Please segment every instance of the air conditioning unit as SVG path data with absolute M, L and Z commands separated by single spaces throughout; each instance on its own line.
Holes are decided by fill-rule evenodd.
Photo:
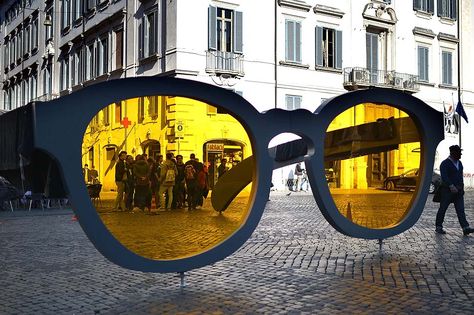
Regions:
M 414 90 L 415 88 L 415 81 L 413 80 L 407 80 L 403 82 L 403 88 L 405 89 Z
M 394 87 L 398 88 L 402 88 L 404 87 L 404 83 L 403 79 L 399 77 L 395 77 L 393 81 L 393 83 Z
M 364 69 L 365 70 L 359 69 L 353 69 L 351 73 L 351 81 L 354 82 L 368 82 L 368 72 Z

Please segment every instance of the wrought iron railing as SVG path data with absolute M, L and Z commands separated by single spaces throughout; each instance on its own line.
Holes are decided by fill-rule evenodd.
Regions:
M 231 52 L 215 51 L 206 51 L 206 72 L 218 74 L 226 74 L 236 76 L 244 76 L 244 68 L 243 55 Z
M 419 91 L 418 76 L 410 74 L 395 72 L 397 71 L 376 70 L 358 67 L 354 67 L 350 68 L 344 68 L 344 87 L 349 90 L 352 90 L 372 86 L 388 87 L 403 90 L 414 93 Z

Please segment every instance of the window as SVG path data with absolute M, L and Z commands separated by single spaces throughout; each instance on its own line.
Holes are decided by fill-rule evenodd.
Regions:
M 114 55 L 115 60 L 114 65 L 115 65 L 115 69 L 119 69 L 123 67 L 123 29 L 119 29 L 114 32 L 115 46 L 115 57 Z
M 4 67 L 7 68 L 10 63 L 9 58 L 10 42 L 9 44 L 8 38 L 5 38 L 4 41 L 4 48 L 3 46 L 4 54 Z
M 75 20 L 79 19 L 82 15 L 82 4 L 83 6 L 82 0 L 73 0 L 73 19 Z
M 149 113 L 151 117 L 155 118 L 158 116 L 159 102 L 159 96 L 150 96 L 152 97 L 147 97 L 147 98 L 149 102 Z
M 46 10 L 45 14 L 51 19 L 52 26 L 46 26 L 44 27 L 45 31 L 45 42 L 47 42 L 51 39 L 53 38 L 54 23 L 54 19 L 53 8 L 49 8 L 51 9 Z
M 33 21 L 32 23 L 31 40 L 31 49 L 32 51 L 37 50 L 38 46 L 38 17 L 36 16 Z
M 143 17 L 139 26 L 139 58 L 145 58 L 153 55 L 157 53 L 158 49 L 158 13 L 156 7 L 154 10 L 146 13 L 144 17 Z
M 82 47 L 77 47 L 79 48 L 76 48 L 75 52 L 72 56 L 72 61 L 71 69 L 72 67 L 71 73 L 72 71 L 71 80 L 71 86 L 74 86 L 78 84 L 82 81 L 82 72 L 81 65 L 82 67 L 81 57 L 81 53 Z
M 302 97 L 301 96 L 293 95 L 286 95 L 286 109 L 289 110 L 293 110 L 301 108 Z
M 210 6 L 208 10 L 209 17 L 208 18 L 208 46 L 209 50 L 214 50 L 225 52 L 231 52 L 239 54 L 243 54 L 243 35 L 242 37 L 243 16 L 242 12 Z
M 447 85 L 451 85 L 453 84 L 452 79 L 452 53 L 448 51 L 442 51 L 442 84 Z
M 422 46 L 418 46 L 418 71 L 419 81 L 425 82 L 429 82 L 429 48 L 427 47 Z
M 94 78 L 94 59 L 93 61 L 94 53 L 94 44 L 92 43 L 88 45 L 87 44 L 85 55 L 83 60 L 84 62 L 85 76 L 85 80 L 89 80 L 93 78 Z
M 29 81 L 30 79 L 30 99 L 33 100 L 37 97 L 37 75 L 35 72 L 34 74 L 30 76 Z
M 70 86 L 69 66 L 69 55 L 65 55 L 61 61 L 60 80 L 60 88 L 61 90 L 65 90 L 69 88 Z
M 90 11 L 95 8 L 96 2 L 96 0 L 85 0 L 86 2 L 86 11 Z
M 421 11 L 434 14 L 434 0 L 414 0 L 413 3 L 413 9 L 417 11 Z
M 48 64 L 45 69 L 43 73 L 43 94 L 52 94 L 52 65 L 50 64 Z
M 17 49 L 17 59 L 21 59 L 23 56 L 23 30 L 19 29 L 21 30 L 18 30 Z
M 438 6 L 438 16 L 451 19 L 456 19 L 457 17 L 457 8 L 456 4 L 457 0 L 438 0 L 437 4 Z
M 97 45 L 97 57 L 96 55 L 97 76 L 103 75 L 104 74 L 108 72 L 108 38 L 107 36 L 98 40 Z
M 115 102 L 115 123 L 120 124 L 122 119 L 122 106 L 121 102 L 117 102 L 116 104 Z
M 139 99 L 138 97 L 138 113 L 137 122 L 139 123 L 143 123 L 145 115 L 144 97 L 140 97 Z
M 103 109 L 103 124 L 107 126 L 110 124 L 110 119 L 109 108 L 108 106 Z
M 342 32 L 327 28 L 320 27 L 316 27 L 316 65 L 322 67 L 342 69 Z
M 293 62 L 301 63 L 301 24 L 298 22 L 290 20 L 286 20 L 285 23 L 285 60 Z
M 24 32 L 23 51 L 24 54 L 28 54 L 30 51 L 30 47 L 31 43 L 30 39 L 31 35 L 31 25 L 29 24 L 27 24 L 24 29 Z
M 62 0 L 62 6 L 61 25 L 62 29 L 64 29 L 70 26 L 71 20 L 71 0 Z

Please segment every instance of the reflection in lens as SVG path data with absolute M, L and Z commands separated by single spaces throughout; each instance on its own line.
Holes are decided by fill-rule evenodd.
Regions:
M 242 226 L 247 216 L 252 184 L 247 185 L 233 200 L 223 213 L 215 211 L 210 201 L 214 185 L 225 178 L 225 173 L 244 159 L 253 155 L 248 133 L 237 120 L 223 110 L 189 98 L 166 96 L 152 96 L 131 99 L 109 105 L 98 113 L 90 122 L 83 139 L 82 148 L 83 174 L 93 204 L 103 222 L 114 237 L 130 250 L 144 257 L 157 260 L 170 260 L 192 256 L 203 252 L 222 242 Z
M 352 107 L 337 116 L 328 127 L 325 139 L 325 169 L 327 181 L 334 201 L 340 213 L 354 223 L 364 227 L 373 228 L 387 228 L 400 222 L 405 216 L 410 207 L 419 183 L 419 173 L 421 149 L 419 132 L 413 120 L 404 112 L 394 107 L 381 104 L 366 103 Z

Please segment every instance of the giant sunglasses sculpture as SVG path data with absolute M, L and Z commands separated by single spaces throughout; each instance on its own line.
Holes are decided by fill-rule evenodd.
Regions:
M 406 93 L 390 89 L 374 88 L 346 93 L 328 100 L 313 113 L 305 110 L 286 111 L 277 108 L 261 114 L 242 97 L 229 90 L 194 81 L 172 78 L 143 77 L 115 80 L 91 86 L 53 101 L 35 104 L 35 147 L 48 152 L 58 163 L 74 210 L 85 233 L 99 251 L 112 262 L 129 269 L 151 272 L 182 272 L 214 263 L 232 254 L 249 238 L 259 222 L 268 199 L 273 169 L 299 161 L 304 161 L 314 197 L 320 210 L 328 222 L 338 231 L 349 236 L 370 239 L 382 239 L 399 234 L 413 226 L 422 213 L 428 194 L 436 147 L 443 138 L 443 116 L 424 102 Z M 123 104 L 130 113 L 143 111 L 143 100 L 159 96 L 154 101 L 169 112 L 168 117 L 161 113 L 161 119 L 148 121 L 148 132 L 156 130 L 169 140 L 166 149 L 187 153 L 202 150 L 206 139 L 216 138 L 215 133 L 226 139 L 240 139 L 241 149 L 239 153 L 234 150 L 234 166 L 218 178 L 213 172 L 211 195 L 199 210 L 186 210 L 162 211 L 153 216 L 142 213 L 114 212 L 97 206 L 91 201 L 82 170 L 83 158 L 89 147 L 100 144 L 100 150 L 119 132 L 125 137 L 117 142 L 119 146 L 128 140 L 130 146 L 140 146 L 141 138 L 139 126 L 128 132 L 111 128 L 101 133 L 91 129 L 96 116 L 105 108 Z M 386 191 L 377 188 L 387 184 L 382 181 L 390 175 L 411 167 L 418 169 L 414 191 Z M 186 115 L 189 127 L 195 123 L 194 134 L 173 138 L 169 121 L 172 116 Z M 273 138 L 284 131 L 301 136 L 300 140 L 269 149 L 268 145 Z M 114 184 L 114 167 L 117 157 L 106 160 L 109 164 L 99 167 L 103 182 L 107 176 Z M 225 157 L 226 149 L 220 146 L 220 151 L 211 162 L 209 154 L 203 157 L 211 171 L 217 170 L 218 159 Z M 175 182 L 192 197 L 192 183 L 187 178 Z M 328 184 L 327 173 L 328 165 L 337 171 L 337 179 Z M 209 106 L 217 107 L 222 114 L 208 115 Z M 276 152 L 288 150 L 285 158 L 275 158 Z M 141 194 L 137 186 L 134 194 Z

